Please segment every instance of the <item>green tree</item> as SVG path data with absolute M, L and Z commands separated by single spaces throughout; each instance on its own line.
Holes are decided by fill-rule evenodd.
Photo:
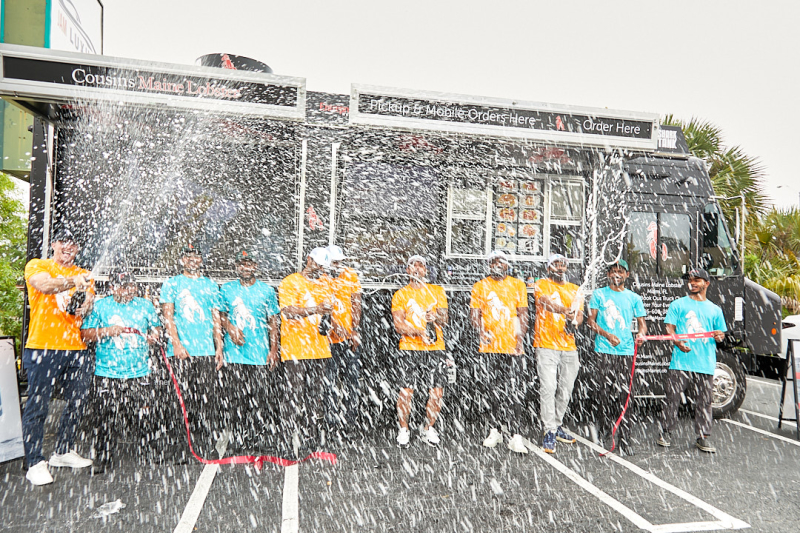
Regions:
M 17 288 L 17 283 L 23 276 L 25 261 L 27 216 L 22 203 L 13 196 L 16 186 L 13 179 L 4 173 L 0 173 L 0 334 L 14 336 L 20 341 L 23 309 L 23 295 Z

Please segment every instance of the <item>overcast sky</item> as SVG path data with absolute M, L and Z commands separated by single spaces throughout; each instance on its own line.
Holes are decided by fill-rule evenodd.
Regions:
M 369 1 L 105 0 L 104 54 L 163 62 L 190 63 L 205 53 L 226 52 L 252 57 L 268 63 L 276 73 L 306 78 L 308 90 L 349 93 L 351 83 L 357 83 L 666 114 L 707 120 L 722 128 L 727 145 L 739 145 L 749 155 L 760 158 L 766 173 L 765 193 L 779 206 L 798 206 L 800 175 L 793 157 L 800 147 L 796 134 L 800 120 L 800 105 L 796 94 L 800 80 L 800 9 L 796 1 L 553 1 Z

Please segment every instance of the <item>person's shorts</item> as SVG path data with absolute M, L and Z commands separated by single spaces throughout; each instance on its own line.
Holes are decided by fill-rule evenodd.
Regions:
M 399 355 L 395 361 L 393 370 L 394 376 L 394 383 L 397 388 L 407 388 L 417 391 L 426 391 L 431 388 L 443 388 L 446 382 L 445 366 L 446 352 L 441 350 L 435 351 L 421 351 L 399 350 Z

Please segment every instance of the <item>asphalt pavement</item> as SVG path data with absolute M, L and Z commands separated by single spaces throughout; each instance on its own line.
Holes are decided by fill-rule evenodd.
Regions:
M 731 419 L 715 421 L 712 438 L 719 452 L 709 455 L 694 448 L 693 422 L 685 412 L 671 449 L 656 446 L 657 426 L 648 411 L 637 407 L 636 456 L 599 456 L 603 450 L 585 438 L 572 445 L 559 443 L 553 456 L 541 452 L 538 435 L 528 435 L 532 450 L 526 455 L 514 454 L 501 445 L 493 449 L 482 448 L 483 428 L 441 420 L 442 443 L 437 449 L 426 445 L 413 431 L 411 447 L 401 450 L 394 445 L 394 430 L 382 428 L 363 438 L 335 440 L 327 448 L 338 456 L 335 464 L 321 458 L 286 467 L 266 463 L 260 468 L 250 465 L 163 464 L 137 452 L 137 442 L 123 442 L 118 464 L 108 473 L 92 476 L 88 470 L 53 469 L 55 483 L 35 488 L 25 480 L 21 459 L 0 464 L 0 523 L 6 532 L 143 531 L 209 532 L 248 531 L 513 532 L 608 532 L 651 531 L 660 533 L 738 529 L 768 532 L 797 532 L 800 521 L 800 441 L 793 423 L 777 429 L 779 382 L 750 377 L 745 403 Z M 44 448 L 50 451 L 59 401 L 54 403 Z M 571 427 L 572 432 L 589 437 L 585 427 Z

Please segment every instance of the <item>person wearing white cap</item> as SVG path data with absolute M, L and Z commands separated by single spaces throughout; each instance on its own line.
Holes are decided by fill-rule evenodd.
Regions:
M 359 383 L 361 364 L 359 353 L 360 342 L 359 329 L 361 318 L 362 290 L 356 270 L 343 266 L 342 261 L 347 259 L 340 246 L 331 245 L 327 247 L 330 263 L 330 270 L 332 275 L 331 286 L 333 297 L 333 320 L 342 327 L 344 335 L 340 336 L 333 330 L 330 336 L 332 357 L 326 366 L 326 378 L 330 387 L 328 394 L 328 421 L 331 426 L 338 426 L 342 420 L 348 430 L 352 430 L 357 421 L 359 395 L 360 397 Z M 341 400 L 344 413 L 338 414 L 338 405 Z M 342 382 L 341 389 L 338 385 L 340 377 Z
M 407 260 L 407 272 L 410 278 L 409 283 L 394 294 L 392 301 L 392 316 L 395 329 L 401 336 L 399 344 L 399 356 L 395 364 L 395 373 L 400 390 L 397 405 L 399 423 L 400 427 L 396 441 L 400 447 L 407 447 L 411 438 L 408 423 L 414 390 L 421 387 L 427 388 L 429 396 L 426 408 L 427 422 L 420 438 L 433 447 L 440 443 L 438 432 L 433 427 L 441 408 L 446 360 L 443 328 L 448 322 L 448 305 L 444 290 L 441 286 L 429 284 L 424 281 L 427 274 L 427 263 L 424 257 L 415 254 Z
M 328 334 L 331 329 L 339 327 L 330 319 L 333 308 L 330 280 L 324 276 L 324 269 L 329 267 L 328 251 L 324 248 L 315 248 L 308 255 L 302 272 L 292 274 L 283 279 L 279 287 L 279 304 L 281 311 L 281 360 L 286 369 L 289 389 L 284 400 L 284 417 L 292 434 L 292 443 L 294 455 L 299 458 L 301 452 L 309 452 L 319 444 L 313 418 L 322 413 L 325 361 L 331 357 Z
M 573 388 L 580 366 L 574 334 L 568 331 L 568 323 L 580 325 L 583 321 L 583 306 L 578 294 L 579 287 L 565 280 L 567 268 L 567 258 L 560 254 L 552 254 L 547 261 L 547 277 L 537 281 L 534 286 L 534 293 L 536 300 L 536 315 L 533 344 L 536 350 L 537 370 L 540 381 L 540 415 L 544 427 L 543 450 L 548 453 L 555 453 L 556 441 L 572 443 L 577 441 L 563 429 L 563 418 L 571 398 Z
M 525 283 L 521 280 L 509 275 L 510 262 L 504 252 L 497 250 L 488 255 L 490 275 L 476 283 L 472 288 L 470 308 L 470 319 L 479 336 L 479 360 L 478 369 L 479 379 L 488 386 L 490 432 L 482 445 L 492 448 L 503 441 L 501 423 L 505 424 L 512 437 L 507 446 L 512 451 L 523 454 L 528 452 L 520 433 L 511 428 L 518 429 L 522 418 L 522 403 L 520 382 L 523 371 L 524 338 L 528 328 L 528 298 Z

